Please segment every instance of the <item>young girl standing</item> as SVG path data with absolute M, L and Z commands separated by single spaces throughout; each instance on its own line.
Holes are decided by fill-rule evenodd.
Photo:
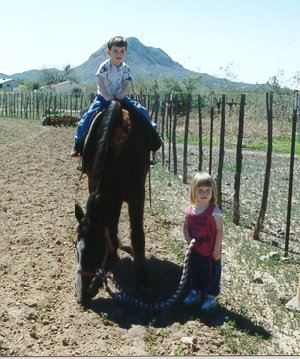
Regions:
M 184 235 L 188 245 L 192 239 L 197 240 L 192 250 L 190 259 L 191 289 L 190 293 L 184 300 L 184 304 L 189 305 L 201 303 L 201 310 L 213 310 L 217 305 L 215 297 L 220 293 L 221 265 L 221 257 L 222 241 L 224 236 L 223 215 L 216 203 L 217 203 L 217 195 L 215 182 L 209 174 L 204 172 L 200 172 L 195 174 L 191 182 L 188 195 L 190 203 L 186 212 L 186 217 L 184 225 Z

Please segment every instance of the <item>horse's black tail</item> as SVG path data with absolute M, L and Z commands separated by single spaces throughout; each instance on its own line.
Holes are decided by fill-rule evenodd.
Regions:
M 108 146 L 110 139 L 113 134 L 113 130 L 117 121 L 120 116 L 121 111 L 121 107 L 120 102 L 112 101 L 106 110 L 102 120 L 101 121 L 97 133 L 97 137 L 96 152 L 93 167 L 92 192 L 97 191 L 102 181 L 103 169 Z

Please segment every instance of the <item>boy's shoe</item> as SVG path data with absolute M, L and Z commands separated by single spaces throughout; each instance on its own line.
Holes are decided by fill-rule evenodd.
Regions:
M 76 140 L 75 139 L 74 147 L 72 151 L 71 152 L 70 156 L 73 157 L 78 157 L 81 152 L 81 148 L 78 141 Z
M 201 293 L 196 291 L 197 290 L 192 289 L 189 294 L 184 300 L 184 304 L 187 305 L 192 305 L 197 304 L 201 302 Z
M 207 295 L 205 298 L 201 307 L 202 310 L 206 311 L 210 311 L 216 309 L 217 305 L 217 303 L 215 297 L 212 295 Z
M 70 155 L 72 157 L 78 157 L 79 153 L 74 149 L 73 149 Z

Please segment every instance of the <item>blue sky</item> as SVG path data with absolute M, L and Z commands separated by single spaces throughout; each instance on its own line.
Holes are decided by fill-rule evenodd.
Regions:
M 133 36 L 138 38 L 144 45 L 161 48 L 173 59 L 188 69 L 213 75 L 251 83 L 264 83 L 274 76 L 279 76 L 282 81 L 288 82 L 300 69 L 300 0 L 294 0 L 173 0 L 169 1 L 159 0 L 114 0 L 0 0 L 1 24 L 1 37 L 0 72 L 8 75 L 32 69 L 40 69 L 50 67 L 62 68 L 68 64 L 74 67 L 86 61 L 91 54 L 97 50 L 114 35 Z

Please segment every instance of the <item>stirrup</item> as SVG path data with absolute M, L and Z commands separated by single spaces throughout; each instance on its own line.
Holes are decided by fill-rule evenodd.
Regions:
M 82 158 L 80 154 L 78 154 L 77 166 L 76 167 L 77 170 L 82 172 L 83 174 L 84 168 L 82 164 Z

